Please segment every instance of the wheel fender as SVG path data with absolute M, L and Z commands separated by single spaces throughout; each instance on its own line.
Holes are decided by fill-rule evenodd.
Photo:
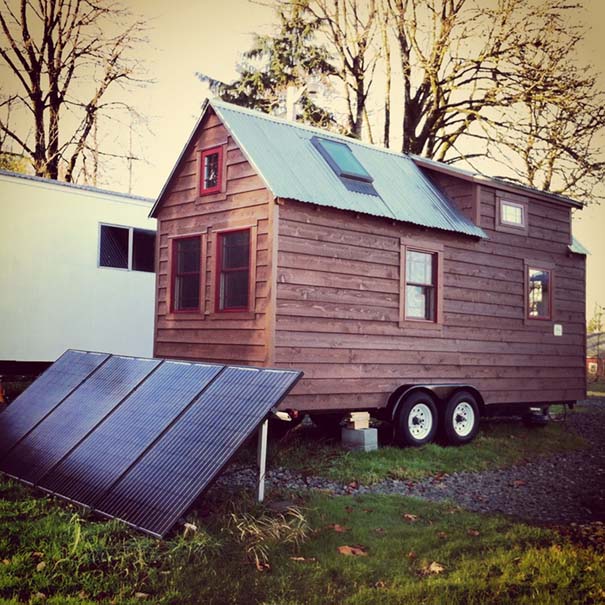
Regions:
M 426 384 L 416 385 L 403 385 L 394 391 L 389 400 L 389 416 L 392 422 L 395 420 L 402 401 L 410 394 L 417 391 L 423 391 L 433 396 L 439 412 L 445 403 L 454 393 L 461 391 L 467 391 L 474 396 L 479 406 L 480 415 L 484 414 L 484 401 L 479 391 L 471 385 L 461 384 Z

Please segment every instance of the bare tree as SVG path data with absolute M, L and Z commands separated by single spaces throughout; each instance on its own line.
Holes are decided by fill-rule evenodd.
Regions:
M 343 82 L 347 108 L 347 129 L 353 137 L 361 138 L 364 120 L 366 118 L 367 102 L 372 85 L 379 54 L 376 49 L 378 26 L 378 12 L 376 0 L 305 0 L 304 5 L 323 25 L 322 32 L 328 43 L 328 49 L 337 61 L 336 76 Z
M 128 108 L 125 103 L 107 94 L 122 85 L 144 82 L 136 76 L 140 71 L 140 64 L 130 52 L 142 41 L 146 24 L 134 18 L 129 11 L 110 0 L 2 0 L 0 15 L 0 54 L 13 81 L 3 83 L 4 102 L 24 110 L 28 117 L 29 128 L 19 129 L 0 116 L 0 130 L 13 140 L 30 158 L 36 174 L 55 179 L 61 176 L 67 181 L 74 180 L 78 163 L 89 151 L 89 137 L 101 115 L 111 115 L 115 110 Z

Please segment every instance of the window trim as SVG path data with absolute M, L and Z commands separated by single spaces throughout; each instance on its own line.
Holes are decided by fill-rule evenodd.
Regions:
M 527 200 L 515 199 L 510 196 L 505 197 L 497 195 L 496 202 L 495 230 L 520 235 L 527 235 L 529 230 L 529 204 Z M 522 224 L 517 224 L 505 221 L 502 218 L 503 208 L 504 204 L 521 208 L 522 210 Z
M 535 325 L 534 322 L 544 322 L 549 325 L 555 321 L 554 294 L 555 278 L 554 272 L 555 265 L 551 263 L 537 260 L 524 259 L 524 322 Z M 548 317 L 535 317 L 529 315 L 529 269 L 549 272 L 549 310 L 550 312 Z
M 158 232 L 152 229 L 143 228 L 123 225 L 103 222 L 98 222 L 97 268 L 102 269 L 152 274 L 156 274 L 157 272 L 155 249 L 157 248 Z M 126 268 L 101 265 L 101 249 L 102 227 L 112 227 L 128 230 L 128 259 Z M 134 253 L 134 231 L 139 231 L 154 234 L 156 239 L 154 247 L 153 271 L 145 271 L 133 268 Z
M 443 252 L 444 248 L 442 244 L 425 240 L 418 240 L 411 238 L 401 238 L 400 243 L 400 269 L 399 292 L 399 327 L 417 328 L 441 330 L 443 325 Z M 406 272 L 407 251 L 415 251 L 427 253 L 434 255 L 436 259 L 437 265 L 434 271 L 434 278 L 436 282 L 433 286 L 435 290 L 435 319 L 431 320 L 406 317 L 405 304 L 407 279 Z
M 199 150 L 198 188 L 199 196 L 206 196 L 222 192 L 223 190 L 224 161 L 224 145 L 217 145 Z M 205 158 L 214 154 L 218 154 L 218 166 L 217 183 L 214 187 L 206 188 L 204 186 L 204 162 Z
M 169 314 L 174 316 L 178 315 L 180 316 L 185 315 L 198 317 L 200 314 L 203 316 L 205 305 L 205 268 L 204 264 L 205 254 L 205 232 L 203 233 L 195 233 L 170 237 L 168 246 L 169 252 L 169 261 L 168 265 L 170 268 L 169 291 L 167 299 L 169 310 Z M 177 254 L 175 253 L 177 242 L 189 239 L 200 239 L 200 247 L 199 290 L 198 308 L 176 309 L 175 304 L 176 282 L 177 275 L 176 270 Z
M 251 312 L 252 306 L 252 276 L 253 236 L 251 227 L 238 228 L 222 230 L 216 232 L 215 250 L 216 260 L 214 283 L 215 289 L 214 293 L 215 297 L 214 304 L 215 313 L 221 314 L 228 313 L 247 313 Z M 247 286 L 248 292 L 247 306 L 243 307 L 221 309 L 220 300 L 221 291 L 220 284 L 221 276 L 223 272 L 222 265 L 222 255 L 221 246 L 222 238 L 226 235 L 247 231 L 249 235 L 248 266 L 248 282 Z M 256 243 L 256 237 L 253 242 Z M 254 251 L 257 249 L 255 245 Z

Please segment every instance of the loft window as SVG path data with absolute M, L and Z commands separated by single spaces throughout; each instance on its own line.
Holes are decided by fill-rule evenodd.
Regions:
M 147 272 L 154 272 L 155 239 L 156 235 L 154 231 L 145 230 L 127 227 L 108 225 L 100 225 L 99 266 L 113 268 Z
M 231 232 L 218 233 L 217 242 L 217 268 L 218 282 L 216 307 L 217 311 L 248 311 L 249 303 L 250 257 L 250 229 L 231 231 Z
M 412 250 L 408 249 L 406 255 L 405 309 L 405 319 L 436 321 L 436 273 L 437 257 L 435 253 Z
M 501 223 L 506 225 L 524 227 L 525 223 L 525 209 L 523 205 L 505 201 L 502 201 L 500 208 L 500 215 Z
M 201 163 L 200 195 L 205 195 L 221 191 L 222 181 L 222 163 L 223 147 L 215 147 L 201 152 Z
M 527 315 L 528 319 L 544 319 L 548 320 L 552 318 L 552 273 L 550 270 L 527 266 L 528 297 L 527 302 Z
M 173 272 L 171 309 L 175 312 L 186 311 L 194 312 L 200 310 L 200 280 L 201 258 L 201 240 L 199 236 L 174 239 L 172 252 Z
M 313 136 L 311 142 L 326 162 L 347 188 L 352 191 L 378 196 L 378 194 L 372 184 L 374 179 L 367 171 L 355 156 L 350 147 L 345 143 Z

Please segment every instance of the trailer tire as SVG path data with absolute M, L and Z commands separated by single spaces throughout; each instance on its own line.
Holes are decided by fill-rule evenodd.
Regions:
M 394 439 L 397 445 L 403 447 L 408 446 L 419 447 L 433 441 L 438 429 L 438 416 L 436 403 L 432 395 L 424 391 L 415 391 L 404 398 L 399 405 L 396 417 Z
M 472 441 L 478 432 L 480 415 L 478 403 L 475 398 L 471 393 L 464 391 L 458 391 L 449 398 L 444 408 L 441 423 L 443 436 L 449 445 L 463 445 Z

